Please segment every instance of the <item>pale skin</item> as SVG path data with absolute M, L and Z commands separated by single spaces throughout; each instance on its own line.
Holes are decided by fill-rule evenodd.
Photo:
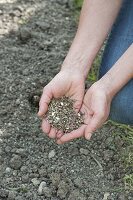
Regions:
M 93 132 L 103 125 L 107 119 L 109 115 L 111 102 L 113 98 L 119 91 L 129 80 L 133 78 L 133 43 L 121 57 L 103 77 L 92 85 L 85 94 L 85 80 L 88 74 L 92 64 L 97 54 L 108 34 L 117 16 L 121 6 L 123 0 L 84 0 L 84 2 L 81 13 L 78 29 L 70 49 L 63 63 L 60 71 L 53 79 L 49 84 L 44 87 L 43 93 L 40 101 L 40 105 L 38 115 L 41 117 L 45 115 L 48 109 L 48 105 L 53 97 L 58 98 L 64 96 L 64 95 L 76 100 L 74 106 L 75 110 L 78 112 L 79 110 L 85 114 L 85 118 L 84 123 L 79 129 L 67 134 L 63 134 L 62 131 L 56 130 L 50 126 L 47 120 L 43 119 L 42 124 L 42 130 L 51 138 L 56 139 L 57 144 L 62 144 L 64 143 L 80 137 L 85 137 L 86 139 L 90 139 Z

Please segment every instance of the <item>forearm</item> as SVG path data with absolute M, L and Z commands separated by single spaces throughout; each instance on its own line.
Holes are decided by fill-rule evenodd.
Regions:
M 120 9 L 122 2 L 122 0 L 91 0 L 84 0 L 83 6 L 81 12 L 78 29 L 76 35 L 66 58 L 64 61 L 62 68 L 73 67 L 80 69 L 84 74 L 86 76 L 96 55 L 108 34 L 112 26 Z
M 133 78 L 133 43 L 128 49 L 122 56 L 114 65 L 98 82 L 99 85 L 105 90 L 109 97 L 110 98 L 112 99 L 117 92 L 130 80 Z

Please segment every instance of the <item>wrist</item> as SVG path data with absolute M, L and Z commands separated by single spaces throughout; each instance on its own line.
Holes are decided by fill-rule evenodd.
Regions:
M 95 87 L 99 90 L 103 91 L 104 93 L 107 97 L 108 101 L 112 101 L 112 100 L 115 95 L 117 91 L 116 91 L 114 87 L 113 89 L 111 82 L 112 84 L 112 80 L 113 81 L 111 76 L 106 74 L 107 75 L 104 75 L 101 79 L 94 83 Z

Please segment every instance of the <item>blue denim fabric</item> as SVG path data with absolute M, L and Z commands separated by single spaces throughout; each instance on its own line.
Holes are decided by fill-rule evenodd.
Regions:
M 115 23 L 113 27 L 108 41 L 103 55 L 101 66 L 99 72 L 99 78 L 101 78 L 113 65 L 122 55 L 129 47 L 133 42 L 133 0 L 123 0 L 123 5 Z M 114 98 L 111 105 L 111 109 L 109 118 L 115 121 L 126 124 L 133 125 L 133 79 L 128 82 L 128 84 L 124 86 Z M 116 74 L 117 77 L 120 74 Z

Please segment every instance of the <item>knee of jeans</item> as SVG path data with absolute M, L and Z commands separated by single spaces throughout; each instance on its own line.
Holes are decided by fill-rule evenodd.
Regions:
M 109 118 L 110 119 L 119 123 L 127 124 L 129 125 L 133 125 L 133 107 L 132 102 L 130 102 L 129 96 L 124 95 L 121 93 L 122 94 L 118 94 L 113 100 L 111 104 L 111 106 Z

